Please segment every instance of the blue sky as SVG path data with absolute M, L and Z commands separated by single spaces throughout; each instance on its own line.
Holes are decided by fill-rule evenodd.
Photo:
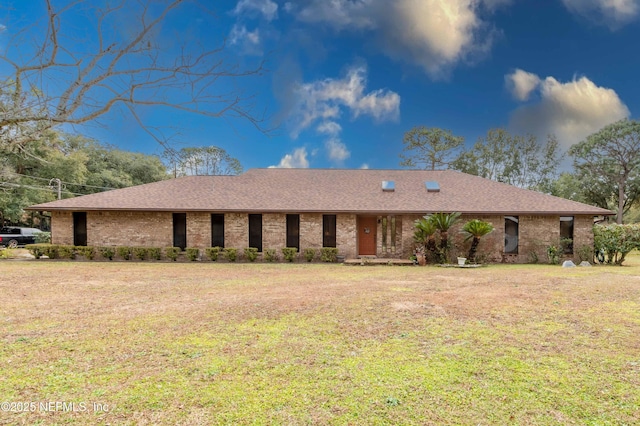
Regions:
M 264 135 L 244 121 L 205 118 L 159 108 L 147 111 L 144 117 L 150 123 L 160 123 L 175 130 L 174 146 L 217 145 L 239 159 L 245 168 L 277 166 L 284 167 L 399 168 L 403 134 L 415 126 L 441 127 L 461 136 L 469 146 L 493 127 L 506 127 L 514 133 L 533 133 L 543 140 L 548 133 L 555 134 L 564 150 L 612 121 L 640 117 L 640 0 L 307 0 L 301 1 L 259 0 L 216 0 L 212 17 L 190 6 L 169 18 L 162 31 L 187 35 L 187 42 L 216 42 L 227 36 L 226 59 L 249 67 L 264 59 L 269 72 L 259 77 L 236 80 L 237 87 L 253 95 L 256 115 L 265 110 L 276 130 Z M 117 110 L 102 120 L 101 125 L 76 129 L 126 149 L 157 154 L 163 150 L 124 113 Z M 16 12 L 0 21 L 5 37 L 17 24 L 11 20 L 25 12 L 42 13 L 41 2 L 15 2 Z

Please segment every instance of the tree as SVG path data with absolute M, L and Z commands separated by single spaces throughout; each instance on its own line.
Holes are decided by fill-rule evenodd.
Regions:
M 461 231 L 467 235 L 466 240 L 472 239 L 472 243 L 468 253 L 467 257 L 470 262 L 475 262 L 475 257 L 480 240 L 484 236 L 492 232 L 495 228 L 490 223 L 486 222 L 476 219 L 466 222 Z
M 51 0 L 43 0 L 45 20 L 14 33 L 6 47 L 0 50 L 0 69 L 8 69 L 7 79 L 0 81 L 0 148 L 15 147 L 21 149 L 43 137 L 47 131 L 62 125 L 80 125 L 98 120 L 117 107 L 132 115 L 148 134 L 162 144 L 167 143 L 167 136 L 159 129 L 143 122 L 143 112 L 149 108 L 170 108 L 210 117 L 241 117 L 262 130 L 263 117 L 252 114 L 252 99 L 237 88 L 237 80 L 263 73 L 263 62 L 246 68 L 230 63 L 225 56 L 225 44 L 210 46 L 172 39 L 168 46 L 160 31 L 167 31 L 169 18 L 177 15 L 192 2 L 185 0 L 144 0 L 133 2 L 124 0 L 104 2 L 102 8 L 95 2 L 76 0 L 57 7 Z M 82 38 L 75 33 L 79 18 L 83 19 Z M 208 16 L 202 10 L 199 16 Z
M 461 214 L 460 212 L 447 213 L 439 212 L 428 215 L 427 218 L 440 233 L 440 244 L 438 248 L 438 254 L 440 263 L 447 263 L 449 256 L 449 240 L 448 231 L 458 220 Z
M 451 163 L 451 168 L 467 173 L 506 183 L 523 188 L 548 191 L 551 184 L 555 179 L 562 156 L 559 149 L 559 145 L 554 136 L 550 135 L 544 145 L 540 144 L 534 136 L 511 135 L 507 130 L 499 128 L 489 130 L 486 137 L 479 139 L 470 150 L 465 150 Z
M 588 200 L 603 208 L 612 208 L 617 210 L 617 224 L 623 224 L 623 216 L 640 197 L 640 121 L 625 119 L 606 126 L 583 141 L 571 147 L 568 153 L 574 158 L 574 166 L 579 182 L 585 190 Z
M 31 143 L 22 149 L 15 147 L 0 149 L 0 212 L 3 219 L 15 224 L 25 221 L 24 208 L 31 205 L 54 200 L 58 194 L 49 185 L 53 177 L 61 180 L 63 198 L 158 181 L 168 177 L 166 169 L 159 157 L 119 150 L 112 147 L 81 136 L 71 135 L 49 130 L 44 137 Z
M 230 156 L 224 149 L 214 146 L 208 146 L 204 147 L 191 147 L 183 148 L 179 151 L 171 150 L 166 150 L 164 156 L 169 160 L 169 169 L 173 171 L 174 177 L 192 175 L 234 175 L 242 173 L 243 169 L 241 163 L 235 158 Z
M 414 222 L 414 227 L 415 229 L 413 239 L 418 246 L 421 252 L 426 256 L 427 253 L 435 254 L 436 250 L 435 233 L 437 231 L 435 226 L 428 216 L 424 216 Z
M 451 131 L 438 128 L 429 128 L 422 126 L 418 126 L 405 133 L 403 140 L 404 147 L 403 150 L 406 154 L 399 154 L 402 159 L 400 165 L 406 167 L 416 168 L 420 165 L 426 169 L 434 170 L 443 168 L 447 168 L 457 152 L 463 145 L 464 141 L 463 137 L 454 136 Z

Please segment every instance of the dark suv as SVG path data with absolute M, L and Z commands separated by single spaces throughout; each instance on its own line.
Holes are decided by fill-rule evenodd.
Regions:
M 7 227 L 2 227 L 0 230 L 0 246 L 4 246 L 10 248 L 15 248 L 22 245 L 31 244 L 35 243 L 35 235 L 43 231 L 35 228 Z

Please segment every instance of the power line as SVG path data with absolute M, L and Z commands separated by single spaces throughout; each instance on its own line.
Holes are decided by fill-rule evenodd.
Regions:
M 71 182 L 61 181 L 63 184 L 68 185 L 80 186 L 90 188 L 102 189 L 107 190 L 112 190 L 117 189 L 119 188 L 97 186 L 79 183 L 75 183 Z M 48 182 L 51 180 L 49 179 L 27 175 L 9 171 L 8 173 L 12 174 L 12 175 L 24 177 L 36 180 L 39 180 Z M 84 195 L 86 194 L 81 194 Z
M 0 182 L 0 186 L 4 187 L 23 188 L 39 190 L 47 191 L 51 192 L 55 192 L 58 190 L 48 187 L 39 187 L 30 185 L 22 184 L 17 184 L 9 182 Z M 75 193 L 70 191 L 66 189 L 62 189 L 62 192 L 73 195 L 78 196 L 88 195 L 87 194 Z

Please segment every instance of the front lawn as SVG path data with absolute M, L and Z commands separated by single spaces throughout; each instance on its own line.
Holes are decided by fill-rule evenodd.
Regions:
M 325 264 L 235 264 L 26 261 L 1 261 L 0 306 L 0 398 L 4 403 L 0 418 L 1 424 L 351 424 L 355 425 L 440 424 L 635 424 L 640 423 L 640 259 L 635 255 L 625 267 L 564 268 L 540 265 L 497 265 L 476 269 L 447 269 L 435 267 L 353 267 Z

